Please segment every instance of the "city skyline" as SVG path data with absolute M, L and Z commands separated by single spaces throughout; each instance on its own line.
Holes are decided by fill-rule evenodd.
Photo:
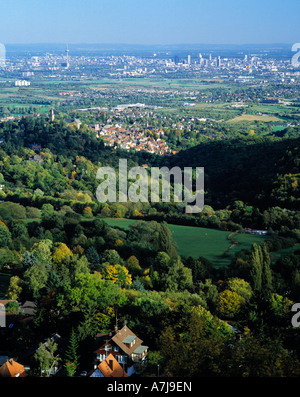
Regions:
M 2 17 L 0 27 L 0 42 L 4 44 L 59 43 L 101 43 L 114 44 L 119 43 L 144 45 L 169 44 L 256 44 L 291 43 L 300 42 L 300 30 L 297 17 L 300 11 L 300 4 L 295 0 L 290 0 L 287 6 L 278 0 L 262 2 L 255 0 L 249 4 L 242 4 L 236 0 L 229 0 L 225 2 L 220 0 L 205 1 L 197 0 L 165 0 L 161 3 L 157 0 L 145 1 L 129 0 L 125 1 L 115 0 L 88 0 L 84 2 L 77 0 L 60 2 L 56 0 L 41 3 L 36 0 L 29 0 L 25 3 L 19 0 L 2 5 Z

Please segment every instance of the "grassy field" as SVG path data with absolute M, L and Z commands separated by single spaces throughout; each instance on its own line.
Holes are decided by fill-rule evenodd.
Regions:
M 293 247 L 280 250 L 276 252 L 272 252 L 271 257 L 272 262 L 274 262 L 282 256 L 291 254 L 296 250 L 300 250 L 300 244 L 297 244 L 293 246 Z
M 249 121 L 249 122 L 256 121 L 268 122 L 277 121 L 281 121 L 280 119 L 274 116 L 260 115 L 255 115 L 243 114 L 243 115 L 235 117 L 234 119 L 228 121 L 234 123 L 234 122 L 238 122 Z
M 256 235 L 244 234 L 236 234 L 233 239 L 239 243 L 231 248 L 232 243 L 229 239 L 231 232 L 223 231 L 212 229 L 188 226 L 175 225 L 169 224 L 169 228 L 177 245 L 177 250 L 179 254 L 186 257 L 191 256 L 196 258 L 202 256 L 209 260 L 217 267 L 227 266 L 230 262 L 235 253 L 243 249 L 251 249 L 253 243 L 260 243 L 264 241 L 265 237 Z M 112 226 L 117 226 L 126 229 L 136 221 L 129 219 L 104 218 L 105 222 Z

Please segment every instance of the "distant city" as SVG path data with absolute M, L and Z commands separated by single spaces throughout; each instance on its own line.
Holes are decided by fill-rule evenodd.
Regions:
M 263 78 L 284 79 L 292 82 L 299 78 L 300 70 L 295 69 L 291 62 L 292 57 L 291 46 L 257 47 L 212 47 L 211 51 L 207 46 L 196 48 L 187 48 L 155 49 L 146 47 L 120 48 L 99 48 L 84 46 L 76 46 L 72 49 L 66 44 L 63 48 L 62 45 L 54 46 L 45 45 L 44 50 L 41 45 L 36 47 L 16 46 L 8 46 L 6 63 L 0 70 L 0 77 L 17 77 L 13 83 L 19 86 L 29 86 L 31 80 L 37 76 L 41 78 L 64 79 L 62 78 L 87 79 L 103 77 L 120 79 L 134 77 L 182 77 L 188 74 L 192 76 L 201 74 L 209 76 L 210 73 L 214 72 L 214 78 L 220 77 L 240 82 L 249 81 L 255 77 L 259 76 Z M 200 53 L 195 51 L 203 49 Z

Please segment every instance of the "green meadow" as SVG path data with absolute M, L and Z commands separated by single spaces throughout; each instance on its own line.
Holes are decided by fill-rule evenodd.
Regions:
M 243 249 L 251 249 L 253 243 L 261 244 L 266 237 L 257 235 L 245 234 L 235 234 L 232 240 L 228 239 L 232 232 L 218 230 L 199 227 L 176 225 L 168 224 L 169 228 L 173 236 L 173 238 L 177 246 L 178 254 L 186 257 L 190 256 L 196 258 L 200 256 L 207 258 L 209 260 L 217 267 L 227 266 L 230 262 L 235 253 Z M 109 218 L 104 218 L 105 222 L 110 225 L 126 229 L 136 221 L 131 219 Z M 234 241 L 239 244 L 232 245 L 233 240 Z

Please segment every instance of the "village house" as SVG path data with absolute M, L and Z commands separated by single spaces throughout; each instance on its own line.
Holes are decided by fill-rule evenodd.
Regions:
M 79 129 L 82 123 L 80 119 L 74 118 L 68 118 L 70 119 L 65 119 L 65 121 L 69 126 L 71 125 L 75 125 L 77 129 Z
M 11 358 L 6 361 L 1 365 L 0 370 L 0 377 L 4 377 L 8 378 L 15 377 L 25 377 L 28 375 L 26 374 L 24 366 L 15 361 Z
M 165 141 L 159 138 L 155 139 L 152 137 L 145 136 L 144 132 L 138 129 L 131 128 L 129 129 L 121 128 L 118 124 L 114 126 L 110 125 L 104 126 L 97 134 L 98 137 L 102 137 L 105 145 L 112 147 L 118 145 L 121 149 L 128 150 L 133 149 L 137 151 L 146 151 L 150 153 L 153 153 L 162 155 L 166 155 L 170 153 L 170 149 Z
M 114 334 L 109 335 L 105 336 L 105 340 L 101 339 L 105 342 L 93 353 L 96 354 L 96 362 L 100 363 L 104 360 L 111 354 L 127 373 L 129 377 L 130 376 L 135 373 L 134 364 L 143 362 L 147 356 L 148 346 L 142 345 L 143 341 L 139 338 L 129 329 L 126 324 L 121 330 L 115 329 Z
M 112 354 L 109 354 L 97 367 L 96 369 L 91 372 L 91 373 L 87 375 L 90 377 L 128 377 L 128 376 L 124 369 L 115 358 Z

